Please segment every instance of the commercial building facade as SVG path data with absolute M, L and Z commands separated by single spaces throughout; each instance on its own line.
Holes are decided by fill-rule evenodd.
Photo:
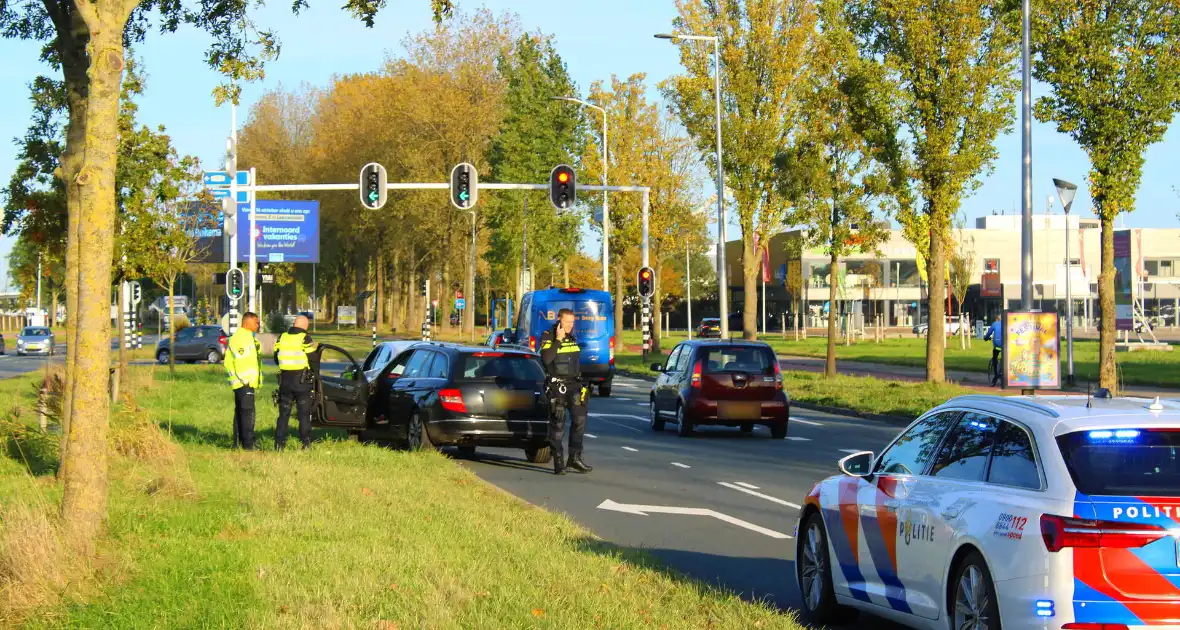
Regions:
M 816 329 L 826 326 L 830 282 L 836 281 L 838 313 L 850 315 L 853 324 L 873 324 L 879 315 L 884 326 L 911 327 L 926 320 L 924 309 L 929 281 L 920 270 L 916 247 L 898 230 L 890 230 L 886 239 L 875 251 L 855 251 L 840 260 L 833 275 L 828 254 L 823 247 L 807 247 L 803 230 L 791 230 L 772 236 L 768 246 L 769 278 L 765 285 L 765 310 L 772 329 L 802 325 Z M 1101 231 L 1098 219 L 1059 215 L 1034 216 L 1033 251 L 1034 310 L 1066 312 L 1066 272 L 1069 276 L 1075 328 L 1095 328 L 1099 314 L 1097 284 L 1101 258 Z M 1019 215 L 996 215 L 979 218 L 974 228 L 954 229 L 951 249 L 971 257 L 970 285 L 962 305 L 952 298 L 951 313 L 967 312 L 973 321 L 987 320 L 1006 309 L 1019 309 L 1021 293 L 1021 228 Z M 1129 230 L 1132 293 L 1139 311 L 1157 326 L 1175 327 L 1180 313 L 1180 228 L 1135 228 Z M 744 302 L 741 241 L 730 241 L 726 251 L 732 311 L 742 310 Z M 760 276 L 758 301 L 761 312 L 763 283 Z M 1070 262 L 1066 262 L 1067 234 Z

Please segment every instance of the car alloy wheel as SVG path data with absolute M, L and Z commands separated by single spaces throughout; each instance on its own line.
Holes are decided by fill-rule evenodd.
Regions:
M 210 350 L 207 355 L 206 360 L 208 363 L 212 364 L 220 362 L 220 356 L 218 352 L 214 350 Z
M 801 554 L 799 558 L 800 584 L 804 603 L 810 612 L 818 609 L 821 603 L 826 576 L 826 554 L 822 553 L 823 539 L 818 519 L 814 519 L 808 526 L 806 536 L 801 547 Z
M 1000 626 L 993 588 L 981 558 L 976 554 L 971 554 L 961 566 L 956 583 L 952 614 L 952 627 L 956 630 L 997 630 Z
M 416 412 L 411 416 L 407 431 L 407 446 L 408 450 L 430 450 L 434 449 L 434 445 L 431 441 L 424 422 L 420 414 Z

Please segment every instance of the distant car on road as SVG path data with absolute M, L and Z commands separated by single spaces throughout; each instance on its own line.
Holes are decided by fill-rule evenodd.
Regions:
M 960 322 L 959 316 L 948 316 L 944 327 L 944 331 L 947 336 L 951 336 L 959 334 Z M 913 327 L 913 334 L 920 336 L 926 336 L 929 331 L 929 323 L 925 321 Z
M 783 439 L 787 436 L 790 400 L 784 391 L 781 370 L 775 354 L 767 343 L 729 340 L 703 341 L 683 341 L 674 348 L 664 364 L 652 364 L 651 369 L 661 374 L 652 388 L 649 400 L 652 430 L 661 432 L 667 422 L 676 423 L 680 437 L 690 436 L 697 425 L 716 425 L 739 427 L 744 432 L 752 432 L 755 425 L 768 425 L 773 439 Z
M 971 628 L 1104 630 L 1175 626 L 1180 599 L 1177 529 L 1180 507 L 1180 403 L 1144 399 L 1076 396 L 1011 397 L 971 395 L 955 398 L 920 416 L 878 456 L 870 452 L 853 453 L 838 462 L 843 474 L 818 482 L 804 499 L 797 526 L 795 572 L 806 622 L 818 625 L 849 619 L 857 611 L 866 611 L 919 629 Z
M 394 443 L 408 449 L 456 446 L 462 455 L 472 456 L 479 445 L 523 449 L 529 462 L 546 463 L 552 458 L 547 440 L 548 422 L 548 402 L 544 393 L 544 373 L 538 355 L 527 350 L 503 350 L 430 342 L 411 343 L 379 370 L 366 372 L 347 351 L 332 345 L 319 345 L 320 374 L 317 383 L 315 425 L 344 429 L 365 439 Z M 346 367 L 336 376 L 335 368 L 342 364 Z M 364 361 L 372 367 L 378 361 Z
M 228 339 L 221 327 L 217 325 L 201 325 L 187 327 L 175 333 L 176 345 L 175 360 L 190 363 L 202 360 L 212 363 L 217 363 L 221 362 L 226 351 Z M 171 342 L 167 336 L 162 336 L 156 346 L 156 358 L 159 363 L 168 364 L 171 351 Z
M 23 329 L 17 338 L 17 356 L 34 355 L 41 355 L 50 356 L 56 354 L 55 336 L 50 328 L 29 326 Z
M 703 318 L 698 326 L 696 336 L 699 338 L 720 338 L 720 318 Z

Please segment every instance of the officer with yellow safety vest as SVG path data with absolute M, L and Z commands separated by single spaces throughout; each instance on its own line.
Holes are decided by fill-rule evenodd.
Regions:
M 234 392 L 234 446 L 249 450 L 254 450 L 255 406 L 256 391 L 261 385 L 260 345 L 255 335 L 259 329 L 259 318 L 254 312 L 247 312 L 243 317 L 240 327 L 227 341 L 227 349 L 223 361 L 229 382 Z
M 555 327 L 544 332 L 541 337 L 540 352 L 548 383 L 547 392 L 550 403 L 550 412 L 548 437 L 553 458 L 555 475 L 563 475 L 568 468 L 580 473 L 589 473 L 593 468 L 582 460 L 583 441 L 587 419 L 587 401 L 590 387 L 581 381 L 580 368 L 580 348 L 572 332 L 575 319 L 574 313 L 569 309 L 560 309 Z M 564 461 L 562 443 L 567 409 L 571 417 L 569 443 L 569 459 Z
M 275 440 L 276 450 L 284 450 L 287 438 L 289 417 L 293 401 L 296 407 L 299 427 L 299 436 L 304 449 L 309 448 L 311 443 L 311 402 L 314 385 L 314 375 L 312 361 L 318 356 L 314 354 L 315 346 L 307 332 L 309 321 L 307 317 L 301 315 L 296 318 L 292 327 L 280 336 L 275 346 L 274 357 L 280 371 L 279 396 L 279 406 Z

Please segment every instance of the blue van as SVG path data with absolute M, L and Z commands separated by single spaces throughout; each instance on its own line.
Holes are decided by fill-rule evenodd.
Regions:
M 600 396 L 609 396 L 615 371 L 614 357 L 616 342 L 612 296 L 606 291 L 572 288 L 551 288 L 527 293 L 523 296 L 517 315 L 513 337 L 517 344 L 526 345 L 536 352 L 543 332 L 555 325 L 557 313 L 564 308 L 572 309 L 576 318 L 574 333 L 581 347 L 581 371 L 584 379 L 597 386 Z

